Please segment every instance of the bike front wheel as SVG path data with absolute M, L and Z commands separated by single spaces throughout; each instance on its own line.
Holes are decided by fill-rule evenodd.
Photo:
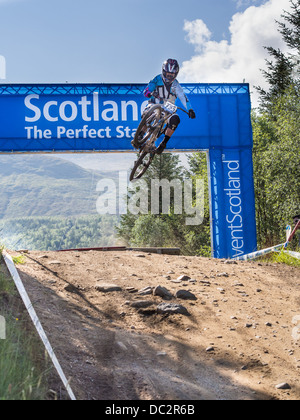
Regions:
M 147 170 L 151 164 L 153 160 L 154 156 L 151 154 L 147 152 L 142 152 L 138 159 L 135 163 L 130 176 L 130 181 L 133 181 L 141 178 Z

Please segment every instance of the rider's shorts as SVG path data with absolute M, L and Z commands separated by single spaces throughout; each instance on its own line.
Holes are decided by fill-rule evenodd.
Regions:
M 172 115 L 168 121 L 168 128 L 169 128 L 174 131 L 175 131 L 180 123 L 180 119 L 178 115 L 177 114 L 173 114 L 175 115 Z

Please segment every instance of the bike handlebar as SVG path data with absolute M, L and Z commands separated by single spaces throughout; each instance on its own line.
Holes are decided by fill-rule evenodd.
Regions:
M 189 115 L 189 112 L 184 109 L 180 107 L 178 107 L 176 108 L 182 111 L 188 115 Z

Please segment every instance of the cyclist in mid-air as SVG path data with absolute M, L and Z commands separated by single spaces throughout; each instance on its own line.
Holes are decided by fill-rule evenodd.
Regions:
M 163 103 L 164 99 L 170 102 L 174 103 L 178 97 L 187 110 L 190 118 L 194 119 L 196 116 L 189 100 L 185 94 L 182 87 L 176 79 L 180 69 L 177 60 L 173 59 L 169 59 L 163 63 L 162 70 L 162 74 L 159 75 L 152 79 L 144 91 L 144 96 L 149 99 L 149 103 L 146 108 L 143 115 L 150 109 L 153 105 Z M 175 114 L 170 117 L 165 133 L 164 139 L 156 150 L 156 154 L 161 154 L 165 149 L 168 142 L 180 123 L 179 115 Z M 141 146 L 136 144 L 132 140 L 132 144 L 137 150 Z

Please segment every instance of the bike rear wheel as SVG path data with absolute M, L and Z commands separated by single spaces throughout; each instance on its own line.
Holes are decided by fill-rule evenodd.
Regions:
M 143 117 L 139 125 L 134 138 L 134 144 L 137 148 L 145 143 L 150 137 L 153 133 L 155 129 L 160 121 L 162 110 L 161 106 L 158 104 L 159 105 L 154 105 Z
M 153 160 L 154 156 L 151 154 L 147 152 L 142 152 L 138 159 L 135 163 L 130 176 L 130 181 L 133 181 L 141 178 L 147 170 L 151 164 Z

